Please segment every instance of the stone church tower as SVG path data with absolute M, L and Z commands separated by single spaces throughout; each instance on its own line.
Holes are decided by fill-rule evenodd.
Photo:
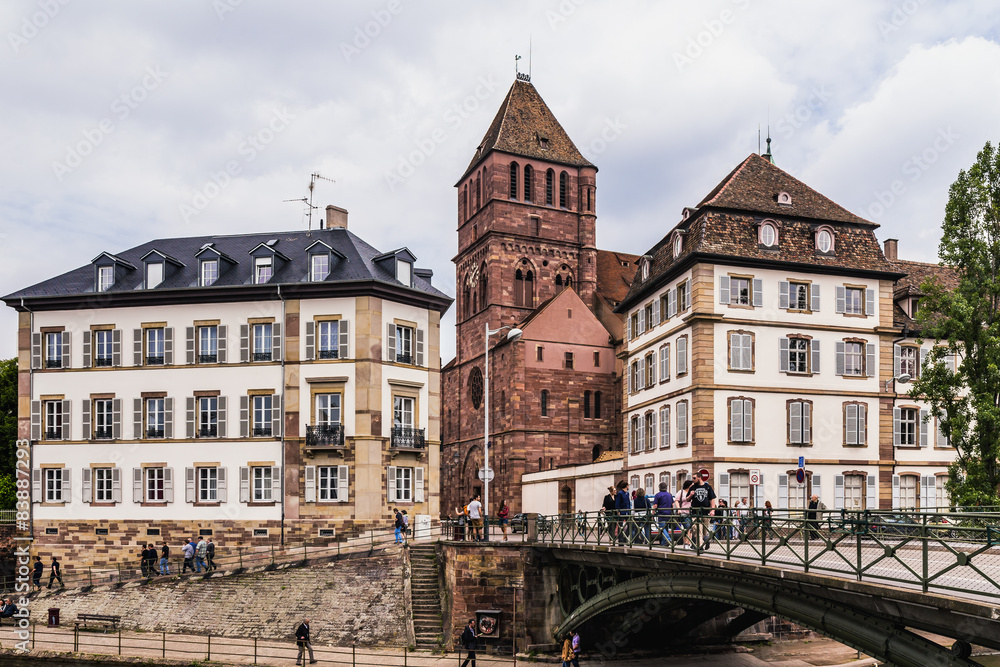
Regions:
M 505 331 L 490 340 L 491 461 L 497 477 L 490 487 L 491 512 L 506 498 L 519 510 L 521 474 L 571 463 L 589 463 L 598 451 L 621 448 L 615 441 L 614 339 L 620 338 L 620 319 L 611 313 L 634 272 L 634 257 L 620 253 L 602 253 L 596 249 L 596 168 L 579 151 L 530 82 L 515 80 L 466 170 L 457 184 L 458 250 L 456 262 L 457 332 L 456 356 L 443 370 L 442 511 L 449 513 L 481 486 L 475 472 L 482 466 L 485 398 L 483 392 L 485 330 L 509 326 L 526 330 L 520 341 L 506 342 Z M 601 294 L 599 267 L 603 263 L 616 278 L 607 282 L 624 286 L 616 300 Z M 565 303 L 534 324 L 534 334 L 526 328 L 565 290 L 572 290 L 577 309 Z M 596 407 L 597 419 L 591 404 L 595 392 L 608 404 Z M 605 328 L 595 346 L 595 324 Z M 552 318 L 566 318 L 567 322 L 556 325 Z

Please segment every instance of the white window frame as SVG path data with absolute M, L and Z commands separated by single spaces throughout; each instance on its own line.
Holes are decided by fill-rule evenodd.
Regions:
M 850 315 L 865 315 L 865 306 L 866 290 L 863 288 L 846 286 L 844 290 L 845 299 L 844 304 L 844 313 Z M 852 298 L 852 294 L 857 296 L 856 302 Z
M 394 467 L 395 479 L 395 483 L 394 487 L 395 495 L 391 502 L 413 502 L 413 468 L 409 467 Z
M 339 358 L 339 334 L 340 324 L 339 320 L 325 320 L 317 323 L 316 340 L 316 358 L 323 359 Z
M 148 467 L 143 469 L 144 492 L 143 496 L 145 502 L 154 503 L 165 503 L 165 468 L 161 467 Z
M 114 468 L 106 467 L 92 468 L 93 490 L 93 502 L 98 503 L 110 503 L 114 502 L 113 484 Z
M 114 437 L 113 429 L 114 421 L 114 399 L 93 399 L 93 414 L 92 437 L 95 439 L 110 439 Z M 104 434 L 98 435 L 99 431 L 104 431 Z
M 320 427 L 329 426 L 340 425 L 342 418 L 342 394 L 338 392 L 331 392 L 327 393 L 319 393 L 315 395 L 315 424 Z
M 899 446 L 907 446 L 914 447 L 919 444 L 920 432 L 920 412 L 919 408 L 905 407 L 899 408 Z
M 339 495 L 339 466 L 335 465 L 329 466 L 317 466 L 316 471 L 316 485 L 317 501 L 322 502 L 335 502 L 340 500 Z
M 113 346 L 114 330 L 102 329 L 93 332 L 94 347 L 93 366 L 95 367 L 112 366 L 114 355 Z M 106 363 L 98 363 L 102 361 L 106 361 Z
M 274 261 L 272 256 L 260 256 L 254 258 L 254 284 L 265 284 L 273 277 Z
M 310 255 L 310 280 L 313 282 L 319 282 L 323 281 L 329 276 L 330 270 L 330 255 L 323 253 Z
M 251 502 L 273 502 L 272 487 L 273 489 L 272 466 L 255 466 L 251 468 Z
M 730 370 L 749 371 L 753 371 L 753 335 L 748 333 L 731 332 L 729 338 L 729 349 Z
M 393 395 L 393 427 L 414 428 L 414 421 L 416 406 L 416 398 L 408 396 Z
M 49 332 L 45 334 L 45 368 L 63 368 L 63 332 Z
M 753 279 L 749 277 L 734 277 L 729 280 L 730 305 L 749 306 L 753 306 Z M 746 302 L 743 301 L 738 286 L 746 284 Z
M 166 332 L 164 327 L 153 327 L 144 329 L 145 343 L 145 353 L 143 357 L 143 361 L 144 365 L 162 365 L 166 363 L 165 350 L 165 334 Z M 150 362 L 150 358 L 155 358 L 162 359 L 160 363 Z
M 166 402 L 165 398 L 160 397 L 158 398 L 148 398 L 144 400 L 145 416 L 146 427 L 144 433 L 144 438 L 161 438 L 165 437 L 165 406 Z M 148 435 L 151 429 L 159 431 L 164 435 Z
M 204 325 L 197 328 L 198 342 L 198 362 L 203 363 L 217 363 L 218 359 L 218 325 Z M 215 362 L 207 360 L 203 362 L 200 360 L 204 356 L 215 356 Z
M 65 419 L 63 412 L 63 400 L 47 400 L 43 402 L 44 418 L 44 439 L 51 440 L 65 439 L 65 435 L 64 428 L 66 428 Z
M 256 394 L 251 397 L 252 413 L 252 437 L 271 437 L 273 426 L 273 413 L 274 407 L 272 394 Z
M 413 349 L 413 343 L 415 336 L 415 332 L 413 327 L 402 325 L 396 325 L 395 340 L 395 347 L 396 361 L 400 363 L 416 364 Z
M 165 266 L 164 262 L 148 262 L 145 267 L 146 271 L 145 282 L 145 289 L 152 289 L 162 284 L 165 277 Z
M 219 259 L 212 259 L 210 260 L 202 260 L 200 267 L 200 284 L 205 287 L 213 285 L 219 278 Z
M 198 438 L 218 437 L 219 400 L 219 396 L 202 396 L 197 398 L 197 430 L 196 434 Z
M 112 265 L 107 265 L 103 266 L 99 266 L 97 270 L 98 271 L 97 290 L 100 292 L 108 291 L 115 283 L 115 267 Z
M 260 361 L 273 361 L 273 355 L 274 338 L 273 334 L 273 323 L 257 323 L 252 326 L 253 341 L 252 342 L 252 359 L 257 362 L 257 355 L 268 355 L 268 359 L 260 359 Z
M 218 488 L 219 468 L 212 466 L 196 467 L 196 497 L 198 502 L 214 503 L 219 502 Z
M 64 480 L 66 476 L 64 468 L 44 468 L 44 495 L 46 503 L 64 503 L 68 501 L 63 495 Z

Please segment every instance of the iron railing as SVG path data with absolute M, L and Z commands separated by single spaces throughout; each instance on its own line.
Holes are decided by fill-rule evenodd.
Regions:
M 655 510 L 621 513 L 592 512 L 537 517 L 538 542 L 554 545 L 596 545 L 697 554 L 706 557 L 815 572 L 870 582 L 880 582 L 919 588 L 924 592 L 961 593 L 1000 599 L 1000 508 L 958 512 L 939 507 L 916 511 L 894 510 L 729 510 L 718 516 L 683 514 L 654 515 Z
M 198 354 L 198 363 L 200 364 L 217 363 L 218 359 L 218 354 Z
M 146 359 L 146 365 L 164 365 L 165 361 L 165 357 L 161 355 L 157 356 L 147 355 L 145 359 Z
M 253 437 L 268 437 L 272 436 L 272 428 L 269 426 L 263 426 L 259 427 L 254 427 L 252 430 Z
M 218 425 L 204 425 L 199 427 L 198 433 L 199 437 L 217 437 L 218 433 Z
M 111 356 L 107 357 L 96 357 L 94 361 L 94 367 L 109 367 L 113 365 L 113 360 Z
M 113 438 L 113 429 L 109 427 L 98 427 L 94 429 L 93 438 L 96 439 L 109 439 Z
M 325 425 L 306 426 L 306 447 L 310 448 L 329 447 L 344 447 L 344 430 L 342 424 L 323 424 Z
M 426 446 L 424 434 L 424 429 L 405 427 L 393 427 L 391 433 L 391 447 L 395 448 L 414 449 L 422 449 Z

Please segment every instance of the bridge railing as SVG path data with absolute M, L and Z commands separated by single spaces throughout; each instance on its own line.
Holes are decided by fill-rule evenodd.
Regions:
M 539 541 L 555 545 L 588 545 L 664 551 L 842 576 L 859 580 L 893 583 L 928 591 L 955 592 L 1000 598 L 1000 511 L 993 507 L 959 512 L 936 507 L 923 510 L 873 510 L 727 509 L 717 514 L 682 513 L 676 509 L 665 515 L 655 511 L 599 512 L 538 516 L 536 527 Z

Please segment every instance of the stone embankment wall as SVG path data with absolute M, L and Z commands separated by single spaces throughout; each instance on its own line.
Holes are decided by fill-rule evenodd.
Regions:
M 412 643 L 407 553 L 399 547 L 370 556 L 360 555 L 300 567 L 224 575 L 157 578 L 148 584 L 128 583 L 120 587 L 96 586 L 85 594 L 77 590 L 42 595 L 31 603 L 32 615 L 37 622 L 44 622 L 47 608 L 59 607 L 63 624 L 71 625 L 78 613 L 121 615 L 125 629 L 281 639 L 290 639 L 302 618 L 310 618 L 313 641 L 341 645 L 408 645 Z

